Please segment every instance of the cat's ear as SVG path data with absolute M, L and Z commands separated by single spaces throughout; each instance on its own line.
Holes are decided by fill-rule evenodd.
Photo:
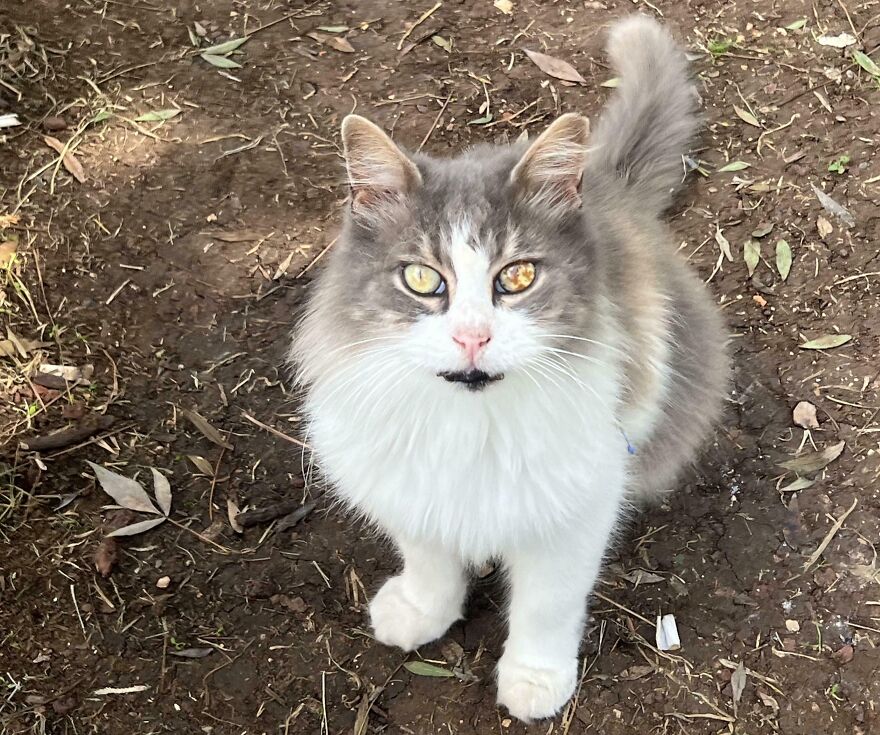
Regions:
M 399 200 L 421 184 L 421 176 L 417 167 L 378 126 L 363 117 L 351 114 L 343 120 L 341 131 L 347 170 L 352 194 L 352 210 L 367 212 L 379 209 L 386 203 Z
M 586 159 L 589 130 L 589 122 L 587 118 L 575 113 L 569 113 L 561 116 L 548 127 L 531 145 L 511 173 L 511 181 L 517 188 L 531 196 L 540 195 L 554 205 L 579 207 L 581 203 L 580 186 Z

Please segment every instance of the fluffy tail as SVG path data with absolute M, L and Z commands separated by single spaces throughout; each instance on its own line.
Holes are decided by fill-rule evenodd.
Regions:
M 684 172 L 682 157 L 698 129 L 697 104 L 698 98 L 689 73 L 688 64 L 683 51 L 663 27 L 646 16 L 634 15 L 615 24 L 611 30 L 607 50 L 620 79 L 619 86 L 601 117 L 592 141 L 591 165 L 595 171 L 621 179 L 643 206 L 659 213 L 669 205 L 675 192 L 682 182 Z

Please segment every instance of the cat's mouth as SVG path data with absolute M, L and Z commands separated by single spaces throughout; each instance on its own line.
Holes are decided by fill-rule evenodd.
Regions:
M 475 369 L 465 371 L 449 372 L 440 373 L 439 375 L 449 382 L 462 383 L 468 390 L 475 391 L 484 389 L 490 383 L 504 379 L 504 374 L 491 375 L 483 371 Z

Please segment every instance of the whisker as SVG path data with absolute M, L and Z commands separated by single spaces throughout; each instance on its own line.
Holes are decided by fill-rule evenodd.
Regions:
M 563 334 L 545 334 L 541 336 L 547 337 L 563 339 L 569 339 L 589 343 L 609 350 L 625 357 L 629 355 L 622 349 L 597 340 L 573 335 Z

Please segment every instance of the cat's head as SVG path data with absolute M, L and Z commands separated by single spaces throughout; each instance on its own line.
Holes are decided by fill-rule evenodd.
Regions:
M 342 134 L 351 191 L 344 231 L 334 248 L 311 308 L 326 344 L 339 343 L 332 361 L 344 358 L 347 346 L 387 358 L 388 369 L 416 370 L 471 390 L 486 388 L 515 371 L 541 370 L 540 361 L 548 359 L 546 344 L 575 332 L 586 320 L 595 291 L 593 239 L 581 207 L 581 179 L 586 156 L 589 125 L 585 117 L 569 113 L 559 118 L 532 144 L 478 147 L 448 160 L 404 153 L 378 126 L 353 114 L 343 121 Z

